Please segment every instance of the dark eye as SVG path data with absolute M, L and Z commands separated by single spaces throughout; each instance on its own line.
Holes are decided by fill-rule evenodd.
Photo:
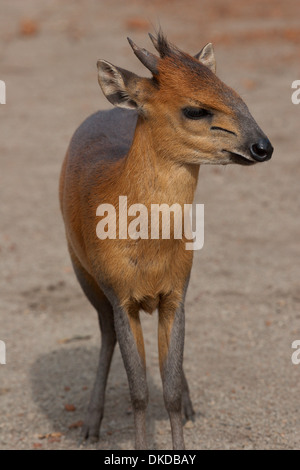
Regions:
M 186 118 L 190 119 L 197 120 L 207 117 L 207 116 L 211 116 L 211 112 L 210 112 L 207 110 L 202 108 L 192 107 L 187 107 L 183 109 L 183 113 Z

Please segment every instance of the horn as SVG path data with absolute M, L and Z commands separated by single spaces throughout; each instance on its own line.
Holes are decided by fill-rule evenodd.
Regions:
M 134 52 L 134 53 L 143 64 L 144 66 L 150 70 L 152 74 L 158 74 L 158 63 L 159 59 L 153 54 L 147 51 L 146 49 L 138 47 L 129 37 L 127 39 Z

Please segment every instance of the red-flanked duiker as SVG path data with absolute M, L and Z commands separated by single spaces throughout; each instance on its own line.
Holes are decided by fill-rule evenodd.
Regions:
M 95 215 L 100 203 L 115 206 L 117 222 L 120 215 L 119 195 L 127 196 L 128 205 L 139 203 L 149 208 L 153 204 L 192 204 L 201 164 L 229 164 L 252 165 L 270 160 L 273 150 L 272 145 L 253 118 L 244 102 L 237 93 L 223 83 L 215 74 L 215 60 L 212 44 L 207 44 L 195 57 L 183 52 L 168 42 L 161 32 L 156 37 L 149 35 L 159 55 L 152 54 L 128 40 L 136 56 L 151 73 L 151 78 L 143 78 L 103 60 L 97 62 L 99 84 L 106 98 L 119 109 L 94 113 L 77 129 L 70 143 L 62 168 L 60 184 L 60 199 L 69 251 L 77 278 L 85 294 L 98 313 L 102 340 L 97 375 L 83 428 L 83 438 L 98 439 L 104 408 L 105 388 L 115 344 L 118 340 L 128 379 L 134 416 L 136 449 L 146 449 L 146 411 L 148 400 L 144 344 L 139 311 L 151 313 L 158 309 L 158 335 L 159 359 L 165 405 L 169 415 L 174 449 L 184 449 L 183 416 L 189 420 L 195 417 L 182 365 L 184 345 L 184 303 L 192 265 L 193 251 L 185 249 L 185 239 L 149 239 L 122 237 L 100 239 L 95 230 L 100 218 Z

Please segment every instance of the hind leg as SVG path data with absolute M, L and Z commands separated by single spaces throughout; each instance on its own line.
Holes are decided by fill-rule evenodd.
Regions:
M 106 300 L 101 302 L 100 310 L 98 311 L 98 315 L 101 332 L 101 345 L 99 361 L 96 377 L 82 432 L 83 439 L 89 439 L 92 441 L 97 441 L 99 437 L 100 427 L 104 412 L 105 392 L 110 366 L 116 342 L 116 338 L 114 329 L 111 304 Z
M 194 421 L 195 419 L 195 412 L 193 408 L 192 402 L 191 402 L 189 389 L 186 377 L 184 372 L 183 370 L 182 377 L 182 412 L 184 420 L 184 422 L 187 421 Z
M 83 427 L 82 434 L 83 439 L 89 439 L 93 442 L 98 441 L 101 422 L 103 417 L 106 385 L 112 358 L 116 342 L 116 336 L 114 327 L 113 310 L 110 303 L 94 280 L 79 263 L 74 254 L 70 250 L 73 266 L 78 280 L 86 296 L 97 311 L 101 333 L 101 345 L 99 361 L 96 377 Z

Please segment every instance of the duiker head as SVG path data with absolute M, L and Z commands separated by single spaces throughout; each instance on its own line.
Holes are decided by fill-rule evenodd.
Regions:
M 159 54 L 159 57 L 137 46 L 129 39 L 130 44 L 136 56 L 152 72 L 152 78 L 143 78 L 103 60 L 98 60 L 98 80 L 104 94 L 113 105 L 136 110 L 144 119 L 151 129 L 153 145 L 158 152 L 181 163 L 208 164 L 225 164 L 234 163 L 248 165 L 269 160 L 273 152 L 273 148 L 269 140 L 256 123 L 244 102 L 236 92 L 222 82 L 215 74 L 216 66 L 212 44 L 208 44 L 194 57 L 180 50 L 168 42 L 161 32 L 157 37 L 149 36 Z

